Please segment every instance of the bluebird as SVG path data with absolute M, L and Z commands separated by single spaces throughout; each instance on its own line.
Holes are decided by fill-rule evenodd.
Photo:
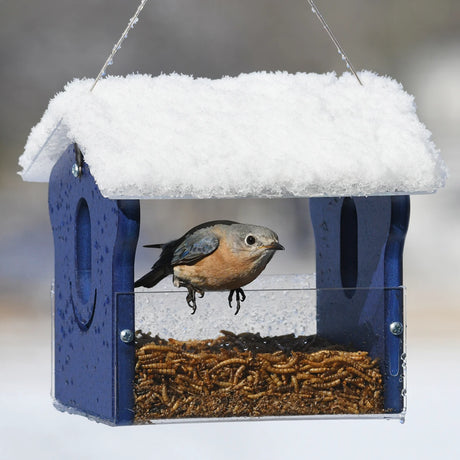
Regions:
M 279 243 L 277 234 L 268 228 L 249 224 L 243 224 L 226 220 L 217 220 L 201 224 L 193 228 L 180 238 L 165 244 L 152 244 L 144 247 L 163 249 L 160 256 L 153 266 L 151 271 L 135 282 L 135 287 L 143 286 L 149 288 L 154 286 L 161 280 L 169 275 L 173 275 L 173 284 L 177 287 L 186 287 L 188 291 L 186 302 L 192 309 L 192 315 L 196 310 L 196 294 L 203 298 L 205 291 L 230 291 L 228 298 L 230 308 L 232 308 L 233 297 L 236 293 L 236 315 L 240 308 L 240 302 L 244 301 L 246 297 L 242 287 L 255 280 L 264 269 L 277 250 L 284 250 L 283 246 Z

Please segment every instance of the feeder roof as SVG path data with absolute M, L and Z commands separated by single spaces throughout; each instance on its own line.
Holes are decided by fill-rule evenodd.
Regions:
M 78 144 L 103 195 L 110 198 L 175 198 L 360 196 L 398 194 L 429 193 L 444 185 L 448 171 L 428 131 L 418 119 L 413 98 L 393 79 L 365 71 L 359 74 L 364 86 L 359 85 L 349 72 L 339 77 L 333 73 L 323 74 L 253 73 L 214 80 L 174 74 L 154 77 L 143 75 L 103 78 L 91 93 L 92 79 L 74 80 L 52 99 L 40 122 L 32 129 L 19 163 L 23 180 L 48 182 L 52 167 L 70 143 Z

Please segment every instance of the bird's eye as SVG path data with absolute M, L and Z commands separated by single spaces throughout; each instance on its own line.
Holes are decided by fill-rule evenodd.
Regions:
M 252 235 L 248 235 L 245 240 L 248 245 L 253 245 L 256 241 L 255 237 Z

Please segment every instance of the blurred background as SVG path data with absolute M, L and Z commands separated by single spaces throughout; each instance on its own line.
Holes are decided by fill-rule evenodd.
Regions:
M 81 458 L 84 445 L 86 459 L 98 456 L 124 457 L 134 450 L 175 458 L 269 458 L 315 454 L 359 458 L 382 458 L 397 452 L 397 458 L 427 458 L 433 455 L 457 459 L 454 428 L 460 405 L 455 382 L 460 376 L 459 355 L 460 297 L 456 289 L 460 276 L 460 160 L 457 152 L 460 138 L 460 2 L 456 0 L 319 0 L 315 1 L 356 68 L 394 77 L 415 97 L 419 117 L 427 126 L 451 173 L 446 188 L 433 195 L 413 196 L 411 221 L 405 249 L 405 283 L 407 290 L 409 387 L 408 392 L 409 409 L 406 425 L 380 421 L 201 424 L 113 429 L 53 410 L 50 399 L 50 284 L 53 277 L 53 245 L 47 209 L 47 184 L 24 183 L 18 175 L 17 159 L 23 150 L 30 129 L 38 122 L 52 96 L 73 78 L 95 77 L 140 1 L 136 0 L 0 0 L 0 245 L 0 352 L 2 375 L 0 382 L 0 450 L 3 458 Z M 344 72 L 344 64 L 305 0 L 150 0 L 108 71 L 120 75 L 135 72 L 153 74 L 176 72 L 214 78 L 259 70 L 299 72 Z M 286 200 L 165 201 L 158 204 L 142 203 L 141 244 L 162 242 L 207 219 L 225 218 L 267 225 L 276 230 L 288 250 L 269 265 L 269 273 L 309 273 L 314 271 L 314 248 L 306 199 Z M 152 254 L 140 250 L 135 273 L 143 273 L 152 264 Z M 71 446 L 68 436 L 84 438 L 86 442 Z

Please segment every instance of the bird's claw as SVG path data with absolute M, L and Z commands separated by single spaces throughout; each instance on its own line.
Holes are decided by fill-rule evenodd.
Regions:
M 204 291 L 200 289 L 195 288 L 189 285 L 186 285 L 188 292 L 186 299 L 186 301 L 189 307 L 192 308 L 192 315 L 195 314 L 197 308 L 196 301 L 196 296 L 197 292 L 198 294 L 201 299 L 204 295 Z
M 243 301 L 247 298 L 242 288 L 238 288 L 230 291 L 228 298 L 228 300 L 230 308 L 232 308 L 233 295 L 236 293 L 236 308 L 235 315 L 237 315 L 240 309 L 240 302 L 245 302 Z
M 187 285 L 188 293 L 188 294 L 186 298 L 186 301 L 189 307 L 192 308 L 192 315 L 195 314 L 197 306 L 196 303 L 196 292 L 192 287 L 188 286 Z

